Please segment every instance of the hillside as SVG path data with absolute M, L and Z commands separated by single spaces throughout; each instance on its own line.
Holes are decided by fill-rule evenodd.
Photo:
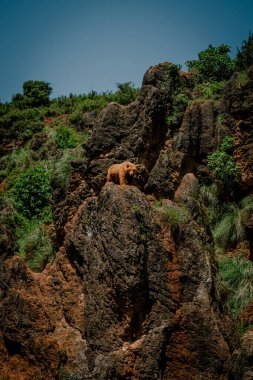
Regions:
M 253 66 L 231 72 L 223 79 L 194 81 L 194 71 L 185 74 L 173 63 L 165 62 L 147 69 L 140 91 L 129 83 L 119 84 L 116 93 L 90 94 L 49 100 L 50 87 L 46 84 L 38 89 L 35 82 L 24 87 L 24 94 L 17 94 L 10 103 L 0 105 L 0 198 L 1 216 L 0 265 L 0 380 L 98 379 L 231 380 L 253 378 L 252 358 L 253 272 Z M 137 171 L 132 174 L 127 172 L 122 185 L 116 175 L 107 181 L 108 167 L 130 161 Z

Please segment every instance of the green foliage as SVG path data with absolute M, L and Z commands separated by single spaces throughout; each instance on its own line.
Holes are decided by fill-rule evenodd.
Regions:
M 65 127 L 61 127 L 57 129 L 55 139 L 57 146 L 62 149 L 71 148 L 73 148 L 77 146 L 78 142 L 77 140 L 75 131 L 73 129 Z
M 21 110 L 11 107 L 4 113 L 0 117 L 0 128 L 3 132 L 3 137 L 20 138 L 25 141 L 30 138 L 34 133 L 42 130 L 44 126 L 43 119 L 43 114 L 40 110 L 36 109 L 29 109 Z
M 0 158 L 0 167 L 4 167 L 3 168 L 0 172 L 0 180 L 7 178 L 8 187 L 11 187 L 18 176 L 22 172 L 30 166 L 31 166 L 33 162 L 32 157 L 31 151 L 27 145 L 26 147 L 18 148 L 14 150 L 8 155 L 4 156 Z
M 240 49 L 237 49 L 236 63 L 236 67 L 238 70 L 242 70 L 246 69 L 251 65 L 253 65 L 253 35 L 250 31 L 248 39 L 243 41 L 243 42 Z
M 207 49 L 202 51 L 198 55 L 198 60 L 187 61 L 186 63 L 196 82 L 198 83 L 218 81 L 222 81 L 228 79 L 234 71 L 235 67 L 234 61 L 230 58 L 229 54 L 230 50 L 229 46 L 223 44 L 215 48 L 210 44 Z
M 235 247 L 239 242 L 244 240 L 245 233 L 244 232 L 244 228 L 242 222 L 241 215 L 239 207 L 235 204 L 228 204 L 225 208 L 225 210 L 219 222 L 214 229 L 213 234 L 214 239 L 216 246 L 220 247 L 224 249 L 228 249 L 230 247 Z
M 49 83 L 42 81 L 33 81 L 32 80 L 24 82 L 23 87 L 23 91 L 24 95 L 28 100 L 28 102 L 30 107 L 36 107 L 45 106 L 49 104 L 49 97 L 52 91 L 52 89 Z
M 172 113 L 168 115 L 167 119 L 166 117 L 166 122 L 169 127 L 172 127 L 180 122 L 189 103 L 189 95 L 183 88 L 179 88 L 175 93 L 173 98 L 172 107 Z
M 169 226 L 171 231 L 173 231 L 179 227 L 186 222 L 187 218 L 187 216 L 186 211 L 179 207 L 175 205 L 167 205 L 165 206 L 160 208 L 160 212 L 162 216 L 165 223 Z
M 215 223 L 217 223 L 219 217 L 220 211 L 218 196 L 218 189 L 216 185 L 217 184 L 212 184 L 208 186 L 207 185 L 203 185 L 200 187 L 200 191 L 199 196 L 201 202 L 205 207 L 209 222 L 212 227 Z
M 13 199 L 16 207 L 19 212 L 26 217 L 30 219 L 35 217 L 39 217 L 43 212 L 44 208 L 48 206 L 52 191 L 50 183 L 51 172 L 43 166 L 39 166 L 37 167 L 28 169 L 19 176 L 15 181 L 13 186 L 9 192 L 10 195 Z
M 221 98 L 225 85 L 225 81 L 218 81 L 220 82 L 215 81 L 213 82 L 208 82 L 202 83 L 196 86 L 196 88 L 198 91 L 199 92 L 198 97 L 200 97 L 204 99 L 208 99 L 217 100 Z
M 130 82 L 127 82 L 123 83 L 117 83 L 117 85 L 116 85 L 118 89 L 115 93 L 113 97 L 113 100 L 118 103 L 124 105 L 126 105 L 130 103 L 136 99 L 139 94 L 139 89 L 134 87 L 134 85 Z
M 52 91 L 49 83 L 42 81 L 30 81 L 32 80 L 24 82 L 23 87 L 23 94 L 18 93 L 12 97 L 12 102 L 14 106 L 20 109 L 31 107 L 38 107 L 45 106 L 49 105 L 49 97 Z
M 215 227 L 213 233 L 214 239 L 217 247 L 221 248 L 224 250 L 235 247 L 240 242 L 244 241 L 245 237 L 245 225 L 250 217 L 253 211 L 253 196 L 247 196 L 240 201 L 238 205 L 234 203 L 231 203 L 225 206 L 224 210 L 219 221 Z
M 20 218 L 19 228 L 17 230 L 17 241 L 20 255 L 24 258 L 28 266 L 32 271 L 39 272 L 43 270 L 45 266 L 53 257 L 54 251 L 51 240 L 46 231 L 45 225 L 38 220 L 34 220 L 30 221 L 24 218 Z
M 233 148 L 233 137 L 225 137 L 222 142 L 220 149 L 208 156 L 208 165 L 212 171 L 215 177 L 220 180 L 225 184 L 232 187 L 235 183 L 239 181 L 240 177 L 240 172 L 234 161 L 232 154 Z
M 226 256 L 221 256 L 219 259 L 219 263 L 220 275 L 223 283 L 228 291 L 228 301 L 231 307 L 232 312 L 235 318 L 239 313 L 245 309 L 250 301 L 252 301 L 253 295 L 253 267 L 252 262 L 242 257 L 231 258 Z
M 231 154 L 233 153 L 234 145 L 234 138 L 231 136 L 227 136 L 223 138 L 221 145 L 220 150 L 227 153 L 227 154 Z
M 69 175 L 71 171 L 71 163 L 74 159 L 75 157 L 73 151 L 71 154 L 69 151 L 65 151 L 61 157 L 55 164 L 53 173 L 52 178 L 52 185 L 53 187 L 61 190 L 64 191 L 67 189 L 68 183 Z
M 0 255 L 7 253 L 12 253 L 16 247 L 16 236 L 15 232 L 17 224 L 17 214 L 13 203 L 10 198 L 9 198 L 4 194 L 0 196 Z

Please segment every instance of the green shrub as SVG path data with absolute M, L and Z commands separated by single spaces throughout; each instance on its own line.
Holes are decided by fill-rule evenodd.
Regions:
M 214 239 L 217 247 L 221 248 L 225 250 L 229 248 L 233 248 L 239 243 L 245 240 L 245 226 L 253 211 L 253 196 L 247 196 L 240 201 L 239 205 L 232 203 L 226 205 L 224 211 L 221 216 L 220 220 L 215 227 L 213 233 Z
M 200 188 L 199 198 L 201 202 L 205 207 L 209 222 L 211 226 L 215 224 L 217 222 L 220 215 L 220 209 L 218 197 L 218 189 L 216 185 L 217 184 L 213 184 L 208 186 L 203 184 Z
M 19 176 L 15 181 L 13 186 L 9 192 L 10 195 L 13 199 L 16 207 L 19 212 L 27 218 L 30 219 L 35 217 L 39 217 L 43 212 L 44 208 L 48 207 L 52 191 L 50 184 L 51 172 L 43 166 L 39 166 L 37 167 L 28 169 Z
M 162 216 L 164 222 L 169 226 L 171 231 L 173 232 L 175 230 L 187 221 L 187 214 L 185 210 L 175 205 L 165 205 L 167 206 L 163 206 L 159 209 L 158 209 Z
M 228 301 L 231 307 L 232 312 L 235 318 L 239 313 L 245 309 L 250 301 L 252 301 L 253 297 L 253 264 L 248 260 L 242 257 L 231 258 L 226 256 L 221 256 L 219 259 L 219 266 L 221 279 L 228 291 Z
M 208 165 L 212 171 L 215 177 L 220 180 L 229 187 L 233 188 L 234 183 L 239 182 L 240 176 L 240 172 L 234 161 L 232 154 L 233 148 L 233 137 L 227 137 L 223 139 L 220 149 L 208 156 Z
M 243 42 L 240 49 L 237 49 L 236 63 L 236 67 L 238 70 L 242 70 L 246 69 L 251 65 L 253 64 L 253 35 L 250 31 L 248 39 L 243 41 Z
M 216 246 L 220 247 L 224 249 L 228 249 L 230 247 L 235 247 L 239 242 L 244 240 L 245 233 L 244 232 L 244 228 L 242 223 L 240 209 L 236 204 L 230 204 L 226 206 L 226 207 L 221 219 L 215 227 L 213 233 L 214 240 L 216 244 Z
M 209 45 L 207 49 L 202 51 L 198 54 L 198 60 L 187 61 L 186 63 L 196 82 L 199 83 L 207 82 L 222 81 L 228 79 L 231 75 L 235 69 L 235 65 L 234 61 L 230 58 L 229 54 L 230 50 L 229 46 L 222 44 L 220 46 L 216 47 Z
M 0 196 L 0 255 L 7 253 L 13 254 L 16 248 L 16 234 L 17 218 L 17 214 L 13 203 L 10 198 L 9 198 L 4 194 Z M 1 255 L 0 258 L 1 260 Z
M 71 171 L 71 163 L 75 158 L 74 152 L 71 153 L 67 151 L 65 151 L 59 160 L 58 159 L 54 166 L 54 170 L 52 176 L 52 184 L 54 188 L 60 189 L 64 191 L 66 190 L 68 185 L 69 175 Z
M 17 241 L 19 253 L 24 259 L 28 266 L 32 271 L 38 272 L 42 271 L 47 263 L 53 258 L 54 252 L 51 240 L 46 231 L 44 224 L 37 220 L 29 221 L 23 218 L 17 231 Z
M 71 148 L 72 148 L 76 147 L 78 143 L 77 140 L 75 131 L 70 128 L 65 127 L 61 127 L 57 129 L 55 139 L 57 146 L 62 149 Z
M 207 82 L 200 84 L 196 87 L 200 93 L 199 97 L 200 96 L 204 98 L 202 99 L 209 99 L 216 100 L 221 98 L 225 85 L 226 82 L 224 81 L 218 81 L 220 82 L 215 81 L 213 82 Z
M 134 85 L 130 82 L 127 82 L 123 83 L 117 83 L 117 85 L 116 85 L 118 89 L 114 94 L 113 97 L 113 101 L 123 105 L 126 105 L 130 103 L 136 99 L 139 94 L 140 90 L 139 89 L 134 87 Z
M 3 132 L 3 137 L 19 138 L 25 140 L 29 139 L 34 133 L 42 130 L 44 126 L 43 119 L 43 111 L 36 109 L 30 109 L 20 110 L 12 107 L 5 113 L 0 117 L 0 128 Z
M 166 122 L 169 127 L 172 127 L 179 122 L 180 122 L 189 103 L 189 96 L 185 91 L 184 89 L 180 88 L 176 91 L 176 92 L 173 98 L 172 105 L 172 110 L 171 114 L 167 115 Z

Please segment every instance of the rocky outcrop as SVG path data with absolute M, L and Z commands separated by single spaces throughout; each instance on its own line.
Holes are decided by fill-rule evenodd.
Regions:
M 57 254 L 55 263 L 47 267 L 43 273 L 34 273 L 30 272 L 20 257 L 15 256 L 6 260 L 1 266 L 0 286 L 1 284 L 0 307 L 0 378 L 6 380 L 15 380 L 20 379 L 29 380 L 36 379 L 40 380 L 49 379 L 57 379 L 62 365 L 68 360 L 67 369 L 71 372 L 86 372 L 86 362 L 85 358 L 86 344 L 82 336 L 83 328 L 83 297 L 82 284 L 64 255 L 64 249 Z
M 235 351 L 232 357 L 231 362 L 231 379 L 236 380 L 251 380 L 253 377 L 252 361 L 253 351 L 253 331 L 251 330 L 244 334 L 241 340 L 241 344 L 240 348 Z
M 143 164 L 146 169 L 150 171 L 156 161 L 165 138 L 167 130 L 165 118 L 171 107 L 173 93 L 177 85 L 179 76 L 177 67 L 169 63 L 163 63 L 149 69 L 144 77 L 139 98 L 128 106 L 124 106 L 114 103 L 109 104 L 101 113 L 94 128 L 92 136 L 85 146 L 88 163 L 88 168 L 87 173 L 88 181 L 96 191 L 104 184 L 107 170 L 110 165 L 127 160 L 136 163 Z
M 253 122 L 253 65 L 248 72 L 248 78 L 243 80 L 243 79 L 239 73 L 234 74 L 234 75 L 229 82 L 226 88 L 224 105 L 225 103 L 225 111 L 230 115 L 230 126 L 234 133 L 235 139 L 235 146 L 234 157 L 237 165 L 240 169 L 241 175 L 241 183 L 243 191 L 248 191 L 253 189 L 253 130 L 252 126 Z
M 251 114 L 240 110 L 246 99 L 251 99 L 251 79 L 242 92 L 235 76 L 231 79 L 225 92 L 225 102 L 202 101 L 192 103 L 186 110 L 182 122 L 172 130 L 168 129 L 166 118 L 173 110 L 173 96 L 179 80 L 178 70 L 175 65 L 164 63 L 149 69 L 145 75 L 139 98 L 127 107 L 111 103 L 94 119 L 92 115 L 83 121 L 83 125 L 93 127 L 93 133 L 85 145 L 84 157 L 72 165 L 72 172 L 67 191 L 55 191 L 53 202 L 54 224 L 56 232 L 55 245 L 57 252 L 55 262 L 47 265 L 42 273 L 32 273 L 18 256 L 11 257 L 15 246 L 2 244 L 5 256 L 1 259 L 0 284 L 0 379 L 45 380 L 71 378 L 97 380 L 140 379 L 183 380 L 220 380 L 246 378 L 251 375 L 250 363 L 251 353 L 246 347 L 252 342 L 250 333 L 240 349 L 235 328 L 227 307 L 225 295 L 220 290 L 211 235 L 206 216 L 198 200 L 199 179 L 208 178 L 207 155 L 218 147 L 223 136 L 230 130 L 236 134 L 235 158 L 242 171 L 244 189 L 250 189 L 252 173 L 250 158 L 252 141 Z M 108 166 L 128 160 L 137 165 L 138 175 L 130 186 L 105 183 Z M 181 215 L 180 221 L 172 225 L 164 216 L 172 209 Z M 157 197 L 166 197 L 162 202 L 163 215 L 154 207 L 155 199 L 152 193 Z M 240 361 L 244 362 L 244 368 L 239 370 Z M 222 112 L 222 120 L 217 117 Z
M 160 153 L 159 157 L 151 171 L 146 189 L 160 196 L 173 196 L 174 192 L 179 185 L 182 178 L 185 174 L 190 173 L 196 174 L 200 177 L 206 177 L 210 174 L 207 168 L 207 157 L 213 150 L 215 146 L 218 147 L 215 124 L 217 112 L 213 106 L 213 102 L 208 100 L 201 103 L 194 103 L 188 107 L 184 115 L 182 122 L 177 131 L 169 131 L 167 135 L 167 139 Z
M 0 343 L 2 363 L 0 375 L 7 380 L 17 379 L 17 375 L 24 379 L 57 379 L 61 367 L 82 379 L 186 379 L 224 379 L 227 375 L 230 356 L 237 343 L 232 322 L 223 305 L 216 279 L 216 269 L 211 241 L 202 219 L 199 225 L 189 212 L 182 226 L 171 234 L 169 226 L 164 226 L 155 210 L 151 207 L 144 194 L 134 186 L 119 186 L 109 182 L 102 190 L 98 196 L 87 198 L 79 207 L 78 211 L 66 228 L 67 232 L 64 245 L 57 254 L 56 260 L 41 273 L 31 273 L 20 258 L 16 256 L 5 261 L 1 270 L 1 284 L 0 325 L 2 333 Z
M 170 248 L 164 241 L 157 218 L 145 197 L 137 188 L 130 186 L 122 187 L 108 183 L 97 197 L 86 200 L 66 240 L 66 250 L 69 260 L 74 263 L 83 280 L 84 292 L 84 333 L 88 350 L 87 354 L 90 373 L 96 379 L 186 379 L 223 379 L 228 370 L 228 361 L 236 341 L 232 334 L 232 322 L 224 310 L 216 283 L 216 270 L 212 256 L 212 248 L 210 240 L 203 227 L 198 225 L 190 215 L 174 240 L 174 249 Z

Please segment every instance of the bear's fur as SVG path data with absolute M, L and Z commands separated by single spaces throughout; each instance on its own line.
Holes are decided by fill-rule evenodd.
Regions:
M 137 169 L 136 165 L 128 161 L 124 161 L 123 163 L 119 164 L 114 164 L 109 167 L 107 175 L 107 182 L 113 182 L 120 185 L 126 185 L 128 180 L 133 178 L 137 171 Z

